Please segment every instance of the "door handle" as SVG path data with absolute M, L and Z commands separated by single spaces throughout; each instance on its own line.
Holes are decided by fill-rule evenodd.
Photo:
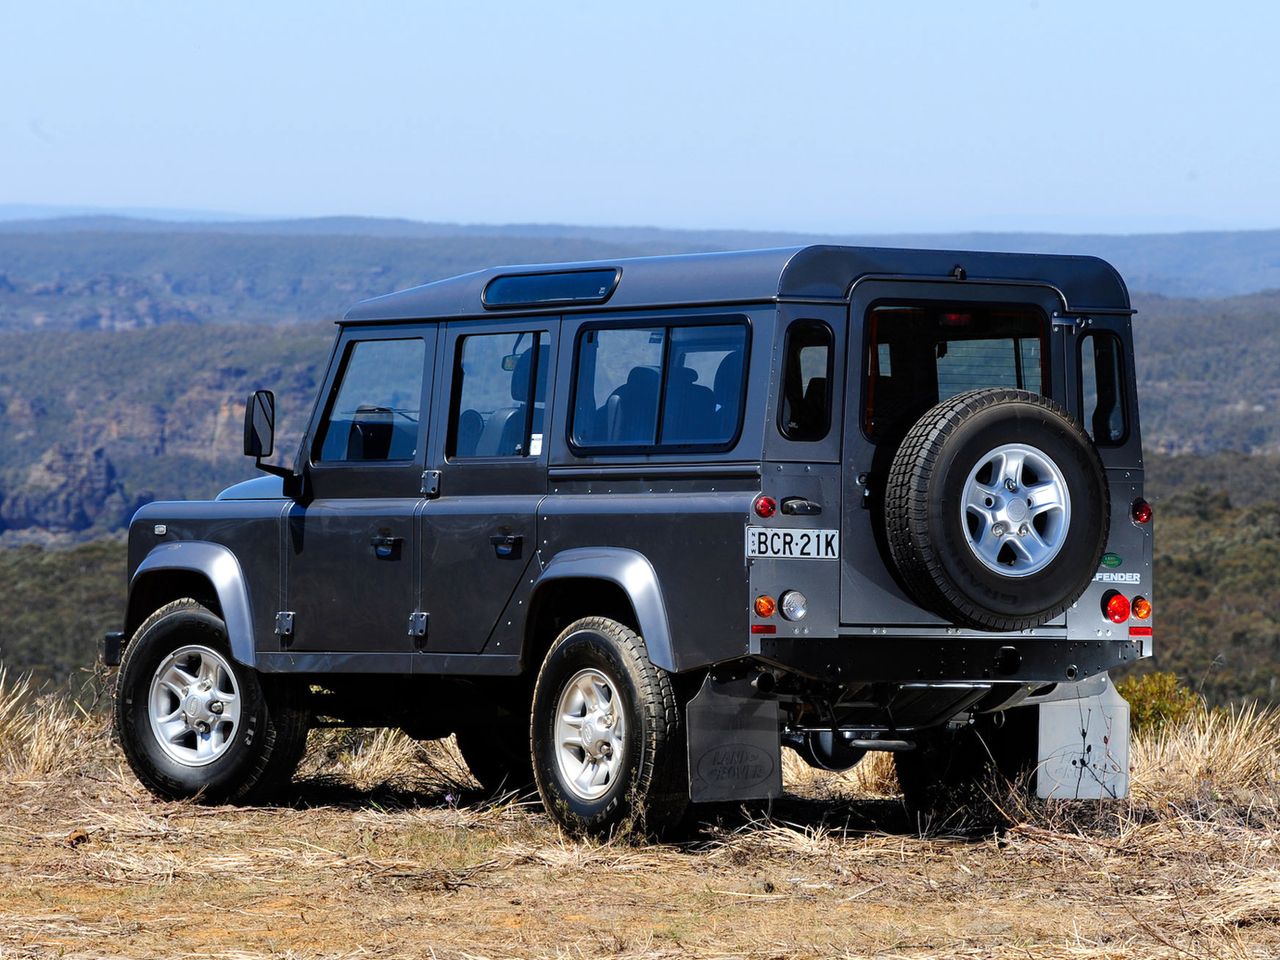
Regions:
M 521 535 L 495 535 L 490 537 L 490 542 L 493 546 L 497 557 L 504 559 L 512 559 L 521 557 L 523 539 Z
M 370 543 L 377 557 L 381 559 L 392 559 L 398 554 L 403 541 L 403 537 L 379 535 L 371 538 Z

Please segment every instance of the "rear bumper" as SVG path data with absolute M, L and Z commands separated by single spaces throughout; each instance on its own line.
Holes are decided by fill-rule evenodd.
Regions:
M 756 637 L 755 658 L 782 669 L 826 681 L 845 683 L 979 683 L 986 682 L 1041 683 L 1078 681 L 1138 660 L 1143 654 L 1141 641 L 1105 639 L 1081 641 L 1012 635 L 1008 637 L 958 637 L 938 638 L 892 637 L 796 638 Z

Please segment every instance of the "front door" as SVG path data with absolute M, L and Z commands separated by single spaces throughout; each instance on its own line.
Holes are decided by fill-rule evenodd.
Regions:
M 492 322 L 451 323 L 444 333 L 440 396 L 450 398 L 446 407 L 437 411 L 432 464 L 439 472 L 438 494 L 426 502 L 421 513 L 422 605 L 428 632 L 424 649 L 433 653 L 481 653 L 536 551 L 536 507 L 547 491 L 547 384 L 554 383 L 558 317 Z
M 285 610 L 292 614 L 292 623 L 278 625 L 282 649 L 294 652 L 345 654 L 343 662 L 352 669 L 407 669 L 415 645 L 407 624 L 417 604 L 415 514 L 420 506 L 436 335 L 433 326 L 390 326 L 383 328 L 349 327 L 340 339 L 306 450 L 312 498 L 307 503 L 294 505 L 285 520 Z

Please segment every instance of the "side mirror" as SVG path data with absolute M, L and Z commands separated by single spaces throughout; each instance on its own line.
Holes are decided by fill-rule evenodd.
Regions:
M 244 424 L 244 454 L 259 460 L 272 455 L 274 448 L 275 400 L 273 392 L 268 390 L 257 390 L 249 398 L 246 405 Z

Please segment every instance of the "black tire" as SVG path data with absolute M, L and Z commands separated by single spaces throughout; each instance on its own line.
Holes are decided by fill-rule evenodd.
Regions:
M 534 772 L 539 793 L 548 812 L 569 832 L 582 835 L 609 835 L 634 831 L 644 835 L 663 835 L 680 827 L 688 805 L 688 774 L 682 713 L 670 675 L 650 662 L 642 637 L 614 620 L 593 617 L 575 621 L 558 636 L 542 664 L 534 691 L 532 737 Z M 561 698 L 572 681 L 586 670 L 596 671 L 606 679 L 615 696 L 611 702 L 623 721 L 622 750 L 617 772 L 601 796 L 585 799 L 571 786 L 558 759 L 557 717 Z
M 522 700 L 504 707 L 499 715 L 487 723 L 472 723 L 456 731 L 456 742 L 470 772 L 486 792 L 492 795 L 514 792 L 525 795 L 535 787 L 530 740 L 529 702 L 527 696 Z
M 1038 708 L 1024 706 L 1000 714 L 980 716 L 976 722 L 958 729 L 944 728 L 919 732 L 915 750 L 894 754 L 895 767 L 905 806 L 921 829 L 944 828 L 982 827 L 1002 821 L 1006 813 L 1013 813 L 1003 805 L 1018 792 L 1032 789 L 1037 758 Z
M 923 607 L 956 624 L 988 631 L 1011 631 L 1042 625 L 1058 616 L 1082 595 L 1097 570 L 1109 533 L 1110 499 L 1104 468 L 1095 446 L 1075 420 L 1059 405 L 1037 394 L 1013 389 L 982 389 L 961 394 L 932 408 L 911 428 L 893 459 L 886 488 L 885 527 L 890 556 L 906 588 Z M 968 544 L 961 496 L 971 473 L 992 450 L 1007 444 L 1025 445 L 1044 455 L 1060 470 L 1070 497 L 1071 514 L 1056 554 L 1043 568 L 1022 576 L 1006 575 L 984 564 Z
M 143 622 L 125 648 L 117 680 L 114 711 L 115 731 L 131 769 L 148 790 L 161 799 L 194 799 L 204 803 L 252 803 L 267 800 L 288 783 L 305 749 L 310 717 L 303 689 L 291 678 L 267 678 L 233 659 L 223 620 L 194 599 L 183 598 L 165 605 Z M 241 701 L 239 722 L 224 752 L 205 765 L 193 766 L 179 762 L 164 751 L 152 729 L 149 702 L 152 678 L 170 655 L 191 644 L 214 650 L 232 670 Z

